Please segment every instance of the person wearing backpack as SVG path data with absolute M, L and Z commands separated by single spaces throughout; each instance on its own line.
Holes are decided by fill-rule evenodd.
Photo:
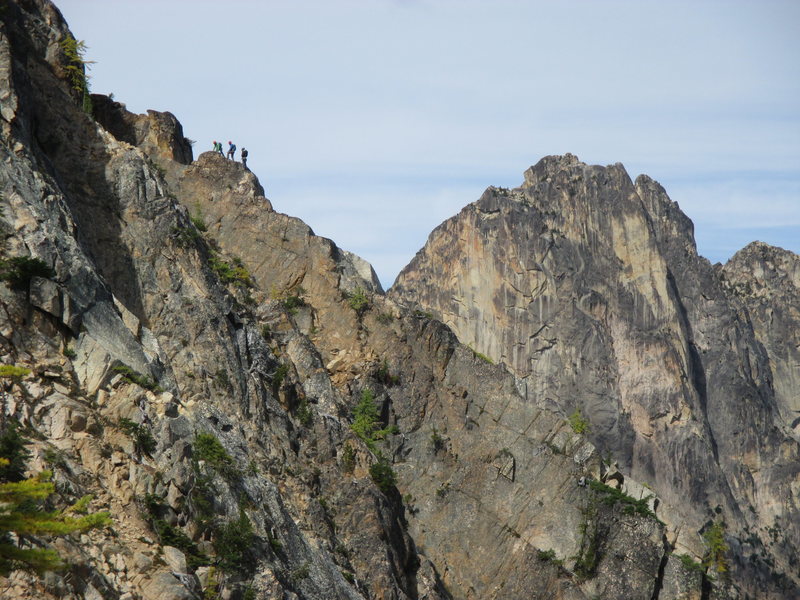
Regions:
M 245 169 L 247 169 L 247 161 L 248 153 L 247 149 L 243 147 L 241 151 L 241 158 L 242 164 Z
M 235 153 L 236 149 L 236 147 L 230 140 L 229 143 L 229 148 L 227 154 L 227 158 L 234 160 Z

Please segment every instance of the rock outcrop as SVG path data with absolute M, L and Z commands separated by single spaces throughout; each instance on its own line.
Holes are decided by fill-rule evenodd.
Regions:
M 669 539 L 677 551 L 700 555 L 705 551 L 702 535 L 714 520 L 725 519 L 730 545 L 738 550 L 735 581 L 749 593 L 795 589 L 800 536 L 798 446 L 791 434 L 797 394 L 797 256 L 761 245 L 746 249 L 721 270 L 696 254 L 691 223 L 657 183 L 643 175 L 633 183 L 621 165 L 589 166 L 570 155 L 545 158 L 526 172 L 522 187 L 512 190 L 489 188 L 481 198 L 435 229 L 424 248 L 400 274 L 389 295 L 402 304 L 428 311 L 451 327 L 462 342 L 514 370 L 527 401 L 586 422 L 589 438 L 628 476 L 653 488 L 661 500 L 659 515 L 668 525 Z
M 800 336 L 800 257 L 787 251 L 757 242 L 748 246 L 735 255 L 722 269 L 720 275 L 728 288 L 747 308 L 747 316 L 757 339 L 764 348 L 768 356 L 775 396 L 782 419 L 788 425 L 796 438 L 800 439 Z
M 399 287 L 387 298 L 369 264 L 275 209 L 253 173 L 213 152 L 195 159 L 177 119 L 169 113 L 132 114 L 111 98 L 94 95 L 91 116 L 67 78 L 62 42 L 70 34 L 58 10 L 47 0 L 7 2 L 0 16 L 0 173 L 2 258 L 30 258 L 53 270 L 0 285 L 0 360 L 32 371 L 23 381 L 3 380 L 2 423 L 18 422 L 28 440 L 30 473 L 52 468 L 57 492 L 49 502 L 57 508 L 92 493 L 91 509 L 111 512 L 113 527 L 60 538 L 36 537 L 25 543 L 56 548 L 69 566 L 40 578 L 18 571 L 0 580 L 3 598 L 140 600 L 206 598 L 415 599 L 560 598 L 564 600 L 745 597 L 744 573 L 763 578 L 765 560 L 779 573 L 796 550 L 796 446 L 777 419 L 794 411 L 792 385 L 770 387 L 780 373 L 793 372 L 796 348 L 781 339 L 778 325 L 797 321 L 791 306 L 775 318 L 769 303 L 789 297 L 781 278 L 797 260 L 767 253 L 726 277 L 693 254 L 689 224 L 651 181 L 630 182 L 622 169 L 596 170 L 594 193 L 567 209 L 554 194 L 546 208 L 527 190 L 489 192 L 469 213 L 473 228 L 456 225 L 493 273 L 478 273 L 467 319 L 437 308 L 433 270 L 415 300 Z M 732 578 L 711 577 L 701 536 L 718 513 L 727 519 Z M 591 169 L 567 158 L 572 173 L 564 180 L 561 161 L 549 158 L 543 171 L 530 171 L 528 188 L 585 184 L 570 178 Z M 669 279 L 673 252 L 690 256 L 686 272 Z M 538 359 L 504 346 L 517 338 L 537 345 Z M 733 402 L 726 416 L 721 405 L 725 393 L 748 394 L 752 405 Z M 584 235 L 612 264 L 593 259 L 575 240 Z M 468 265 L 458 245 L 441 245 L 442 257 Z M 485 326 L 487 298 L 507 331 Z M 736 439 L 721 439 L 734 419 L 746 430 Z M 610 202 L 621 185 L 629 201 L 613 211 Z M 792 573 L 769 589 L 793 589 Z M 747 569 L 741 563 L 755 547 L 760 554 Z M 701 289 L 695 308 L 680 299 Z M 536 331 L 526 319 L 536 313 L 544 326 Z M 491 363 L 485 355 L 506 361 L 514 369 Z M 626 364 L 599 355 L 602 347 Z

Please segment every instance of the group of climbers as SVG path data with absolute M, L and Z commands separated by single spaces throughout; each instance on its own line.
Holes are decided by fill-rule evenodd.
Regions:
M 227 153 L 227 155 L 223 154 L 222 143 L 215 140 L 213 142 L 213 151 L 217 152 L 222 155 L 231 160 L 235 160 L 235 153 L 237 148 L 235 144 L 230 141 L 228 142 L 229 146 Z M 241 161 L 243 166 L 247 169 L 247 162 L 248 152 L 246 148 L 242 148 L 241 153 Z

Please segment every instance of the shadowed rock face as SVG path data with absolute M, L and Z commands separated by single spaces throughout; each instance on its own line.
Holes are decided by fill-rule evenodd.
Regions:
M 703 551 L 699 533 L 718 512 L 725 517 L 729 533 L 756 546 L 741 546 L 742 554 L 756 554 L 761 544 L 772 547 L 781 570 L 795 578 L 798 542 L 798 447 L 791 435 L 793 403 L 798 394 L 796 366 L 797 256 L 760 245 L 743 250 L 721 273 L 696 253 L 691 223 L 656 182 L 642 175 L 633 183 L 621 165 L 589 166 L 570 155 L 545 158 L 526 172 L 523 186 L 512 190 L 489 188 L 481 198 L 435 229 L 425 246 L 401 273 L 389 293 L 397 302 L 431 312 L 452 328 L 461 341 L 513 370 L 528 401 L 570 415 L 577 410 L 590 424 L 589 436 L 604 456 L 610 455 L 625 473 L 652 486 L 664 503 L 661 514 L 680 548 Z M 782 540 L 776 545 L 766 532 L 778 523 Z M 762 568 L 760 577 L 769 578 L 769 568 Z

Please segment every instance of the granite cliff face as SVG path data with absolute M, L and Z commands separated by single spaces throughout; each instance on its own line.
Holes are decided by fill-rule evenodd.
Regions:
M 790 252 L 756 242 L 737 253 L 723 268 L 721 275 L 727 287 L 745 306 L 756 338 L 763 346 L 768 356 L 775 397 L 783 421 L 788 424 L 795 437 L 800 439 L 800 396 L 797 391 L 800 387 L 800 257 Z
M 696 254 L 691 223 L 656 182 L 642 175 L 633 183 L 621 165 L 591 167 L 568 155 L 545 158 L 526 172 L 523 186 L 512 190 L 489 188 L 481 198 L 435 229 L 424 248 L 401 273 L 389 294 L 399 302 L 431 312 L 477 351 L 510 366 L 528 402 L 588 420 L 590 437 L 603 456 L 610 456 L 624 474 L 650 486 L 662 500 L 658 515 L 666 522 L 671 543 L 696 553 L 702 552 L 701 534 L 715 520 L 724 519 L 735 556 L 734 580 L 751 593 L 796 585 L 800 533 L 797 425 L 797 256 L 758 243 L 744 250 L 721 269 Z
M 797 345 L 779 331 L 797 321 L 797 258 L 768 249 L 738 256 L 746 267 L 716 272 L 694 254 L 688 222 L 649 179 L 632 185 L 620 168 L 597 171 L 596 192 L 570 206 L 539 206 L 522 191 L 487 193 L 471 222 L 487 235 L 459 224 L 466 243 L 440 246 L 454 264 L 467 265 L 477 251 L 498 273 L 479 273 L 468 306 L 475 321 L 452 319 L 422 284 L 415 298 L 399 286 L 386 298 L 369 264 L 315 234 L 301 221 L 275 211 L 254 174 L 214 153 L 194 157 L 177 119 L 168 113 L 131 114 L 122 103 L 95 94 L 91 117 L 67 79 L 62 41 L 70 34 L 58 10 L 47 0 L 21 0 L 0 5 L 0 173 L 2 256 L 36 258 L 55 272 L 15 287 L 0 282 L 0 359 L 32 371 L 21 383 L 4 380 L 3 422 L 17 422 L 28 438 L 30 472 L 54 469 L 56 508 L 90 492 L 93 510 L 110 510 L 114 526 L 76 536 L 19 540 L 23 544 L 56 547 L 68 566 L 41 579 L 18 570 L 0 581 L 2 597 L 111 599 L 274 598 L 484 599 L 489 598 L 638 599 L 743 597 L 755 585 L 777 597 L 791 593 L 796 569 L 796 442 L 787 436 L 796 395 L 786 373 L 795 374 Z M 727 520 L 731 579 L 696 564 L 708 554 L 700 533 L 718 513 Z M 540 359 L 531 359 L 522 347 L 503 350 L 508 340 L 534 340 Z M 547 159 L 558 185 L 585 185 L 562 177 L 561 160 Z M 691 265 L 670 280 L 673 257 L 684 252 Z M 583 236 L 613 265 L 602 264 L 575 241 Z M 592 424 L 588 437 L 580 421 L 564 419 L 577 406 Z M 444 270 L 423 273 L 419 256 L 411 268 L 432 283 Z M 537 330 L 524 317 L 532 311 L 550 325 Z M 769 582 L 765 562 L 788 576 Z M 629 202 L 610 209 L 621 185 Z M 723 438 L 733 422 L 743 431 L 737 439 Z M 512 369 L 490 363 L 476 350 L 507 362 Z M 725 413 L 723 393 L 737 394 Z M 599 355 L 603 347 L 626 364 Z M 684 300 L 700 289 L 696 307 Z M 569 168 L 591 171 L 568 157 Z M 534 168 L 530 185 L 544 185 Z

